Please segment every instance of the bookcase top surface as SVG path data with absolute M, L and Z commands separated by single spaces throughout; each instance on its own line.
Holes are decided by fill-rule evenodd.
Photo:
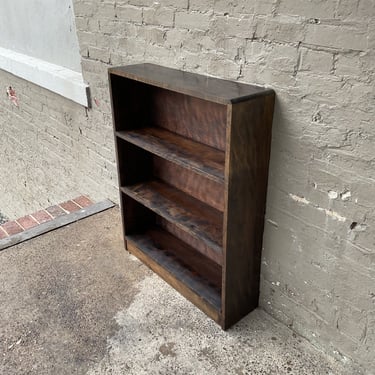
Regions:
M 211 101 L 223 104 L 235 103 L 250 99 L 254 97 L 273 94 L 273 90 L 253 85 L 245 84 L 234 81 L 230 81 L 188 72 L 182 71 L 153 64 L 146 63 L 142 64 L 130 65 L 125 66 L 110 68 L 108 73 L 127 78 L 155 86 Z

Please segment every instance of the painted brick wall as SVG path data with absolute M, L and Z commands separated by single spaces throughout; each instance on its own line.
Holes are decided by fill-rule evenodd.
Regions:
M 277 93 L 262 266 L 261 307 L 321 348 L 349 365 L 353 361 L 358 371 L 374 374 L 375 330 L 375 161 L 374 146 L 375 5 L 373 0 L 158 0 L 130 0 L 124 1 L 74 0 L 84 77 L 90 84 L 94 107 L 88 111 L 59 97 L 4 73 L 0 73 L 0 88 L 10 84 L 16 88 L 20 101 L 18 109 L 3 96 L 0 109 L 0 147 L 3 155 L 0 165 L 0 175 L 5 187 L 0 196 L 0 206 L 7 216 L 19 215 L 84 192 L 95 199 L 106 197 L 117 200 L 115 167 L 107 79 L 107 67 L 145 61 L 204 74 L 273 87 Z
M 116 200 L 118 195 L 115 159 L 109 106 L 103 103 L 102 110 L 87 110 L 83 107 L 37 86 L 4 72 L 0 70 L 0 85 L 2 93 L 0 101 L 0 148 L 1 152 L 0 171 L 0 211 L 10 218 L 16 218 L 76 196 L 84 192 L 95 201 L 107 197 Z M 17 107 L 7 98 L 6 87 L 10 85 L 16 90 L 19 106 Z

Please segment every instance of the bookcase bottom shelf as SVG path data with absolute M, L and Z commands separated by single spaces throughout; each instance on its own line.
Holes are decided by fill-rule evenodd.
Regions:
M 140 234 L 127 235 L 126 238 L 127 249 L 167 282 L 214 320 L 220 324 L 221 310 L 221 282 L 222 272 L 221 267 L 195 250 L 191 247 L 166 231 L 158 227 L 155 227 Z
M 125 186 L 121 187 L 121 191 L 130 197 L 167 220 L 175 224 L 207 245 L 210 251 L 207 255 L 213 260 L 220 264 L 222 263 L 222 235 L 223 213 L 160 180 L 155 179 L 143 182 L 129 186 Z

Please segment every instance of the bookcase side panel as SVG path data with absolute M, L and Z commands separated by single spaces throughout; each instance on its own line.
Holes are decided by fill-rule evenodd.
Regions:
M 226 231 L 224 249 L 224 269 L 223 312 L 222 325 L 224 329 L 229 327 L 258 306 L 260 266 L 264 219 L 271 137 L 274 96 L 269 95 L 232 105 L 232 109 L 228 164 L 226 211 L 224 226 Z
M 114 130 L 117 131 L 140 128 L 150 123 L 150 114 L 151 98 L 153 87 L 149 85 L 113 74 L 109 74 L 110 83 L 112 108 L 114 123 Z

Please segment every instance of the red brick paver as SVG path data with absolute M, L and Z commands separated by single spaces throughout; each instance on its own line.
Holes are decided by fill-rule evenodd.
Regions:
M 0 240 L 5 238 L 8 237 L 7 233 L 3 230 L 1 226 L 0 227 Z
M 16 220 L 19 225 L 23 227 L 24 230 L 29 229 L 34 227 L 38 225 L 38 223 L 32 216 L 28 215 L 26 216 L 25 216 Z
M 77 204 L 72 201 L 66 201 L 68 202 L 61 203 L 60 206 L 61 207 L 69 213 L 74 212 L 80 210 L 81 207 L 77 205 Z
M 45 210 L 41 210 L 32 214 L 33 217 L 39 224 L 52 220 L 52 216 Z
M 92 205 L 93 203 L 87 196 L 82 195 L 78 197 L 60 204 L 48 207 L 47 209 L 38 211 L 30 215 L 27 215 L 16 220 L 6 222 L 0 226 L 0 240 L 19 233 L 37 226 L 38 225 L 52 220 L 60 216 L 63 216 L 81 209 Z
M 56 205 L 55 205 L 47 208 L 46 211 L 55 218 L 61 216 L 66 215 L 66 213 L 60 206 Z
M 88 197 L 84 196 L 81 196 L 76 198 L 72 200 L 81 207 L 83 207 L 81 208 L 87 207 L 93 204 L 93 203 Z
M 23 228 L 15 221 L 9 221 L 2 225 L 2 229 L 6 231 L 6 233 L 10 236 L 19 233 L 23 231 Z

